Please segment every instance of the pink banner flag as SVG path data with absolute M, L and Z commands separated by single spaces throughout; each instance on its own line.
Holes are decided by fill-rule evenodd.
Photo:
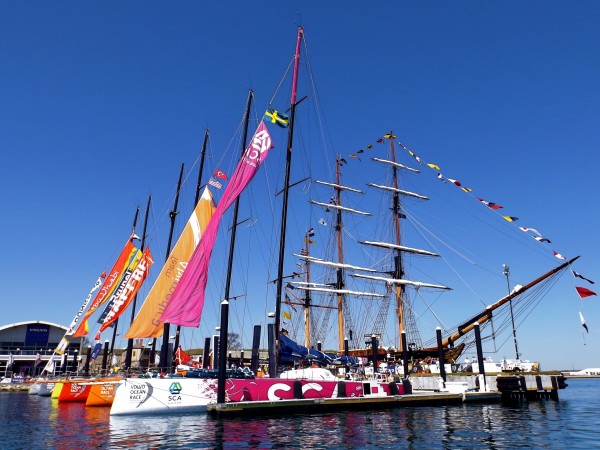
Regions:
M 220 221 L 223 215 L 245 188 L 257 172 L 261 164 L 265 160 L 272 145 L 272 141 L 265 124 L 261 121 L 252 139 L 234 173 L 201 239 L 172 295 L 170 300 L 161 317 L 161 321 L 183 326 L 198 327 L 199 325 L 204 303 L 204 294 L 207 283 L 209 263 Z

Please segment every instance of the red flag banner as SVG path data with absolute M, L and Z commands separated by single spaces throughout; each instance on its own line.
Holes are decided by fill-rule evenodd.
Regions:
M 213 176 L 214 176 L 221 179 L 227 180 L 228 178 L 226 174 L 222 171 L 219 169 L 217 169 L 214 174 Z
M 584 287 L 576 287 L 577 292 L 580 297 L 581 298 L 585 298 L 585 297 L 597 295 L 596 293 Z
M 189 363 L 193 358 L 183 350 L 182 350 L 180 346 L 177 350 L 176 354 L 176 358 L 177 364 L 182 364 L 184 365 Z

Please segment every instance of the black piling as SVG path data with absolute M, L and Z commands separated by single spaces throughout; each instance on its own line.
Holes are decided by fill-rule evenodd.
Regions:
M 219 366 L 219 348 L 220 350 L 219 343 L 220 343 L 218 335 L 214 335 L 213 338 L 213 362 L 212 367 L 215 371 Z
M 303 397 L 302 386 L 302 382 L 299 380 L 295 380 L 293 386 L 294 398 L 297 399 L 302 399 Z
M 438 355 L 440 371 L 440 375 L 442 379 L 444 384 L 444 388 L 446 387 L 445 384 L 447 380 L 445 368 L 444 357 L 442 342 L 442 331 L 440 327 L 436 327 L 436 334 L 438 350 Z
M 338 390 L 337 396 L 343 398 L 343 397 L 347 397 L 347 393 L 346 384 L 344 381 L 339 381 L 337 386 Z
M 372 356 L 373 362 L 373 371 L 374 375 L 377 371 L 378 357 L 378 343 L 376 335 L 373 334 L 371 337 L 372 350 L 373 354 Z
M 104 348 L 102 362 L 102 371 L 104 374 L 107 368 L 108 357 L 109 349 L 109 340 L 105 340 L 104 344 Z
M 406 336 L 405 330 L 401 332 L 402 355 L 403 366 L 404 376 L 407 379 L 409 375 L 408 360 L 408 352 Z
M 269 367 L 269 378 L 275 378 L 277 369 L 276 360 L 276 345 L 275 324 L 269 323 L 267 328 L 268 334 L 268 345 Z
M 478 361 L 479 374 L 483 376 L 484 383 L 483 390 L 487 391 L 486 381 L 482 347 L 480 329 L 479 325 L 476 321 L 474 329 L 476 344 L 477 357 Z
M 89 376 L 90 374 L 90 365 L 92 349 L 90 345 L 89 344 L 87 348 L 86 361 L 84 367 L 84 374 L 85 376 Z
M 251 364 L 250 368 L 253 373 L 256 374 L 258 370 L 259 362 L 259 349 L 260 345 L 261 325 L 255 325 L 254 328 L 252 348 L 251 355 Z
M 220 340 L 219 355 L 218 359 L 219 364 L 214 366 L 218 367 L 218 378 L 217 401 L 219 403 L 224 403 L 226 398 L 225 391 L 227 360 L 226 356 L 227 352 L 228 320 L 229 312 L 229 303 L 226 299 L 221 302 Z
M 348 359 L 349 359 L 349 342 L 348 338 L 344 338 L 344 354 L 346 359 L 345 370 L 345 376 L 347 380 L 349 377 L 349 367 L 350 367 Z
M 209 368 L 210 364 L 210 355 L 211 343 L 211 339 L 212 338 L 209 337 L 205 338 L 205 342 L 203 356 L 202 364 L 202 368 L 207 369 Z

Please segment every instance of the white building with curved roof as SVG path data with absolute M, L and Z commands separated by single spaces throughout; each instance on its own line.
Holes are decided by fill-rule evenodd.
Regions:
M 53 354 L 54 350 L 67 331 L 67 327 L 46 321 L 26 321 L 0 326 L 0 376 L 10 372 L 17 374 L 22 373 L 28 375 L 39 373 Z M 80 339 L 74 338 L 67 351 L 72 359 L 80 348 Z M 62 358 L 57 354 L 54 360 Z

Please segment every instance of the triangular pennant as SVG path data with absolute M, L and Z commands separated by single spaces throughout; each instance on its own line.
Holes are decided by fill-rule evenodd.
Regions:
M 567 259 L 564 256 L 555 251 L 553 251 L 554 256 L 559 259 L 563 260 Z
M 582 279 L 592 284 L 595 284 L 595 282 L 585 277 L 579 273 L 573 270 L 571 270 L 574 276 Z
M 597 295 L 596 293 L 584 287 L 575 287 L 577 292 L 580 297 L 581 298 L 585 298 L 585 297 Z
M 587 333 L 589 333 L 589 329 L 588 328 L 585 320 L 581 312 L 579 312 L 580 319 L 582 327 L 585 329 Z

